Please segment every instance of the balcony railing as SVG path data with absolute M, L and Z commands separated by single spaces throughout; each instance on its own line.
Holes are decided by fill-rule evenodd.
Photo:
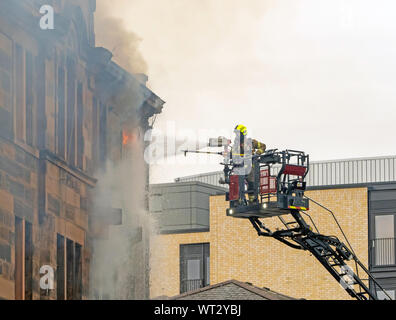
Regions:
M 395 261 L 396 253 L 396 238 L 381 238 L 372 240 L 372 266 L 376 267 L 381 266 L 392 266 L 396 265 L 396 259 Z
M 183 293 L 193 291 L 204 287 L 205 286 L 204 283 L 205 283 L 203 279 L 196 279 L 194 280 L 182 280 L 181 283 L 181 293 Z

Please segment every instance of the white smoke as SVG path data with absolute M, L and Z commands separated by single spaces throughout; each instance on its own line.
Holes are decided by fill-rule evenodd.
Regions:
M 109 207 L 122 209 L 122 225 L 116 226 L 110 226 L 106 238 L 95 240 L 93 244 L 93 258 L 91 264 L 91 298 L 98 299 L 143 299 L 148 297 L 148 281 L 149 265 L 148 254 L 150 238 L 156 233 L 154 225 L 146 209 L 146 168 L 143 158 L 143 145 L 138 141 L 134 141 L 133 147 L 123 154 L 123 159 L 116 164 L 108 160 L 106 172 L 99 177 L 98 184 L 94 195 L 95 207 L 98 213 L 103 208 Z

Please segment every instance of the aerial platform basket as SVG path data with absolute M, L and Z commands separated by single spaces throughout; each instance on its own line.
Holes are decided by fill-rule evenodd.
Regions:
M 228 208 L 226 211 L 226 215 L 236 218 L 252 218 L 250 217 L 266 218 L 284 215 L 286 214 L 290 214 L 290 210 L 286 209 L 280 209 L 277 204 L 277 202 L 268 202 L 260 204 L 256 204 L 243 206 L 232 208 Z
M 226 200 L 230 202 L 230 206 L 226 212 L 227 215 L 237 218 L 248 218 L 255 217 L 262 218 L 278 216 L 286 214 L 290 214 L 291 210 L 309 210 L 309 200 L 304 197 L 304 191 L 306 187 L 305 178 L 308 172 L 309 164 L 309 156 L 303 152 L 288 150 L 279 152 L 276 150 L 270 150 L 262 155 L 256 155 L 251 158 L 252 170 L 248 175 L 240 175 L 234 174 L 234 170 L 225 170 L 225 177 L 229 184 L 229 191 L 226 195 Z

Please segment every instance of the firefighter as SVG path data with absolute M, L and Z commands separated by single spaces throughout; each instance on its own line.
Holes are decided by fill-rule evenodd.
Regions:
M 247 138 L 247 130 L 246 126 L 240 124 L 235 127 L 234 132 L 236 135 L 234 142 L 234 147 L 236 147 L 236 151 L 237 152 L 233 153 L 234 164 L 236 159 L 237 163 L 242 165 L 243 159 L 241 162 L 241 158 L 246 156 L 259 155 L 265 152 L 266 148 L 265 144 L 254 139 Z M 240 186 L 240 190 L 244 190 L 244 183 L 245 178 L 248 185 L 248 191 L 249 203 L 252 204 L 258 201 L 257 197 L 255 195 L 255 177 L 254 173 L 256 164 L 255 161 L 253 161 L 248 163 L 248 165 L 244 162 L 244 169 L 245 171 L 244 178 L 240 180 L 243 184 L 243 186 Z
M 265 152 L 266 148 L 266 144 L 254 139 L 247 139 L 247 130 L 246 126 L 242 125 L 237 125 L 234 130 L 235 134 L 236 132 L 236 137 L 234 143 L 235 146 L 239 145 L 238 155 L 244 156 L 245 141 L 249 145 L 251 140 L 251 144 L 252 154 L 259 155 Z
M 234 159 L 240 158 L 238 156 L 242 157 L 244 156 L 245 142 L 245 138 L 247 138 L 247 129 L 245 126 L 241 125 L 237 125 L 234 130 L 235 135 L 234 144 L 234 152 L 233 153 Z

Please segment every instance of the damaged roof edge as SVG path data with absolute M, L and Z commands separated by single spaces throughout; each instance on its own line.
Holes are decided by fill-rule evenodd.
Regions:
M 162 99 L 153 92 L 144 84 L 139 80 L 137 76 L 127 71 L 119 65 L 113 61 L 109 61 L 106 67 L 105 71 L 115 78 L 116 80 L 122 84 L 127 83 L 130 81 L 139 85 L 141 90 L 142 90 L 145 101 L 141 107 L 149 105 L 152 109 L 152 115 L 161 113 L 163 106 L 166 103 Z

